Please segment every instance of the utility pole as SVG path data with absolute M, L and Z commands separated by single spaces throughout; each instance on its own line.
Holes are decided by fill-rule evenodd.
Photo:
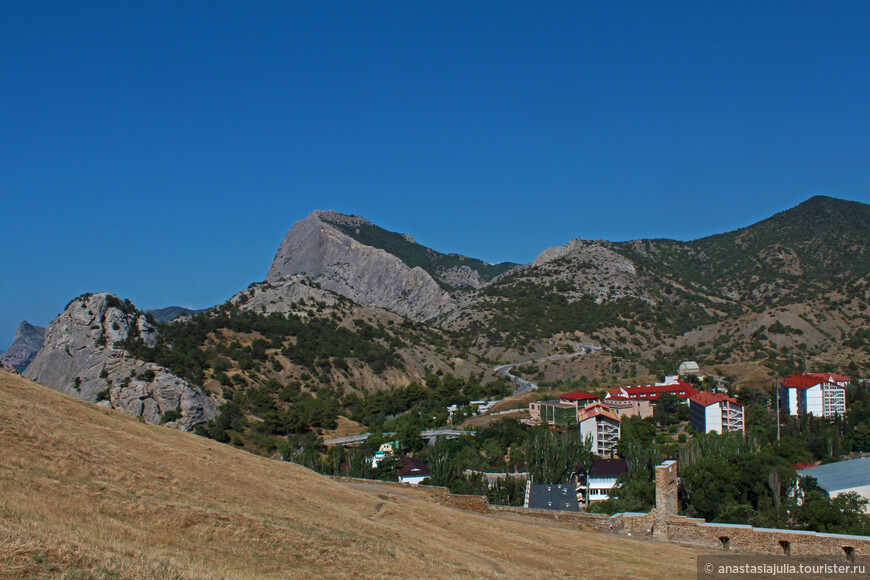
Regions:
M 775 376 L 774 381 L 774 396 L 776 397 L 777 407 L 776 420 L 777 418 L 777 441 L 780 442 L 780 392 L 777 386 L 778 380 L 778 376 Z

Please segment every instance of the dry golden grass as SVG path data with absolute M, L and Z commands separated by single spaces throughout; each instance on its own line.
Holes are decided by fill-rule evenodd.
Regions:
M 368 429 L 361 424 L 339 414 L 336 421 L 336 427 L 331 430 L 325 429 L 321 432 L 324 439 L 337 438 L 365 433 Z
M 137 422 L 134 418 L 73 399 L 0 371 L 0 577 L 117 578 L 201 578 L 374 577 L 484 578 L 561 577 L 604 578 L 631 577 L 664 578 L 694 577 L 696 550 L 606 535 L 580 532 L 563 524 L 513 515 L 480 515 L 435 505 L 414 489 L 382 490 L 342 484 L 291 464 L 266 459 L 191 435 Z

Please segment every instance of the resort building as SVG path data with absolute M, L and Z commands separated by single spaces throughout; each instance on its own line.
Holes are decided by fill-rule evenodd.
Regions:
M 665 382 L 642 386 L 630 386 L 614 388 L 608 391 L 608 397 L 625 397 L 631 399 L 640 399 L 654 402 L 660 396 L 664 393 L 668 393 L 673 394 L 685 400 L 697 392 L 693 387 L 686 382 L 676 377 L 667 377 Z
M 720 393 L 701 392 L 693 395 L 689 398 L 690 414 L 690 423 L 695 430 L 701 433 L 715 432 L 719 433 L 732 432 L 738 432 L 745 433 L 745 420 L 744 407 L 733 398 Z
M 611 456 L 616 453 L 616 448 L 620 435 L 621 418 L 607 406 L 601 403 L 594 403 L 582 409 L 578 414 L 578 421 L 581 435 L 584 441 L 588 435 L 592 441 L 592 452 L 603 457 Z
M 603 403 L 605 404 L 620 417 L 637 416 L 644 418 L 652 416 L 653 412 L 652 403 L 644 399 L 632 399 L 628 397 L 608 394 Z
M 578 416 L 584 405 L 599 399 L 597 396 L 580 391 L 561 395 L 558 400 L 538 401 L 531 402 L 528 408 L 533 423 L 545 422 L 550 425 L 573 426 L 579 421 Z
M 790 375 L 784 379 L 780 386 L 780 405 L 783 410 L 787 409 L 790 415 L 812 414 L 817 417 L 831 417 L 845 414 L 846 408 L 846 402 L 845 389 L 851 381 L 848 377 L 831 373 L 804 373 Z

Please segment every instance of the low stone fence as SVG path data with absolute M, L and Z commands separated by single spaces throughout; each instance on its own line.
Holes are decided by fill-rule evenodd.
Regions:
M 625 532 L 634 535 L 648 535 L 653 532 L 654 524 L 654 512 L 645 513 L 631 512 L 625 513 L 617 513 L 610 517 L 613 524 L 611 531 L 618 532 Z
M 529 472 L 506 473 L 478 471 L 469 469 L 465 469 L 463 473 L 467 478 L 474 475 L 480 475 L 488 484 L 492 485 L 495 481 L 505 479 L 509 477 L 517 480 L 528 481 L 529 477 Z
M 451 494 L 448 488 L 437 486 L 413 485 L 406 483 L 339 476 L 327 476 L 334 480 L 396 488 L 405 490 L 412 488 L 426 493 L 438 504 L 479 513 L 489 513 L 491 509 L 485 496 Z
M 528 508 L 517 506 L 495 505 L 489 505 L 490 512 L 508 512 L 574 523 L 586 529 L 597 531 L 616 531 L 615 527 L 612 523 L 612 517 L 605 514 L 600 514 L 581 512 Z
M 707 548 L 748 553 L 802 556 L 841 556 L 850 560 L 858 555 L 870 557 L 870 537 L 820 533 L 809 531 L 757 528 L 747 525 L 712 523 L 699 519 L 678 516 L 670 518 L 667 524 L 667 541 Z

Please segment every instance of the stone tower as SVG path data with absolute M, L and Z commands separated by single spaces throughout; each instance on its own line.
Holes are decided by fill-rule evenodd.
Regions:
M 678 463 L 674 460 L 668 460 L 655 467 L 656 499 L 656 505 L 654 515 L 654 523 L 653 534 L 655 538 L 667 539 L 667 523 L 670 517 L 678 514 L 677 479 L 678 475 Z

